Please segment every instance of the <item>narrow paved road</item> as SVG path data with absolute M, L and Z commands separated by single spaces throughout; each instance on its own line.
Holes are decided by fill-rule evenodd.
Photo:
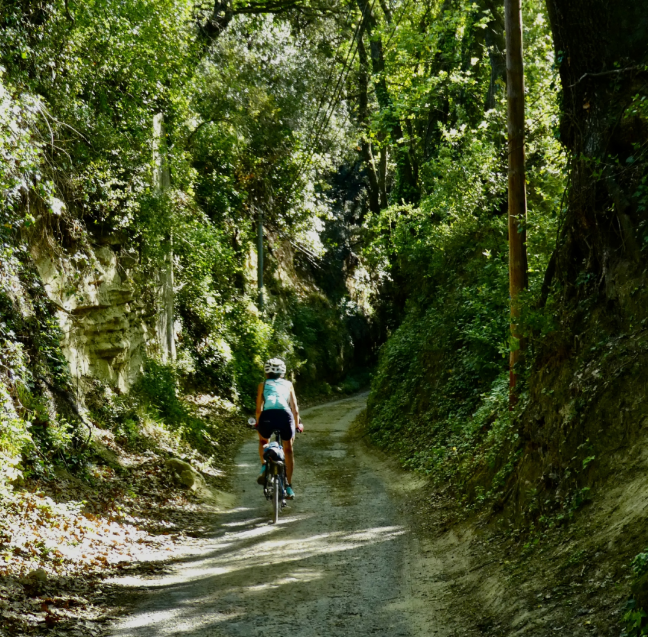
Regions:
M 282 514 L 279 525 L 269 524 L 271 510 L 255 481 L 259 466 L 256 441 L 252 439 L 243 446 L 238 458 L 235 484 L 240 491 L 235 507 L 219 516 L 219 526 L 212 537 L 202 542 L 200 552 L 180 560 L 171 574 L 133 583 L 148 590 L 137 610 L 114 627 L 113 637 L 156 637 L 171 636 L 249 637 L 277 635 L 284 637 L 442 636 L 452 632 L 436 623 L 428 594 L 434 588 L 435 574 L 417 564 L 417 541 L 412 538 L 392 499 L 399 490 L 389 483 L 395 474 L 381 467 L 346 435 L 350 424 L 364 407 L 364 395 L 308 409 L 302 415 L 308 429 L 296 441 L 295 501 Z

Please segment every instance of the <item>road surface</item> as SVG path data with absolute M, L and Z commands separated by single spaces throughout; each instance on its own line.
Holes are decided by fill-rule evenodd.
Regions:
M 252 437 L 242 447 L 236 462 L 235 486 L 238 492 L 234 507 L 219 515 L 213 535 L 200 543 L 200 550 L 176 562 L 173 572 L 156 578 L 122 583 L 138 587 L 140 596 L 133 613 L 112 627 L 112 637 L 257 637 L 275 635 L 283 637 L 422 637 L 460 634 L 447 625 L 443 609 L 448 586 L 437 558 L 421 554 L 420 544 L 396 506 L 400 491 L 412 479 L 397 471 L 388 469 L 348 433 L 349 426 L 364 408 L 366 396 L 362 395 L 304 410 L 305 433 L 295 440 L 296 468 L 293 482 L 297 497 L 282 513 L 279 525 L 270 524 L 271 508 L 255 481 L 259 470 L 257 443 Z

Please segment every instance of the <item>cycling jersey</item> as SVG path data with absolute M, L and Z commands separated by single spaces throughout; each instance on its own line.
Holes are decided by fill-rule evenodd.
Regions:
M 264 390 L 263 394 L 264 400 L 264 404 L 263 411 L 280 409 L 290 411 L 290 396 L 292 387 L 292 383 L 284 379 L 267 379 L 264 384 Z

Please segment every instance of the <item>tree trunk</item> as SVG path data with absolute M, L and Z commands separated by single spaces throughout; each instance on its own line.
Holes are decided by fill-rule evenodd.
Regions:
M 526 230 L 526 210 L 524 127 L 524 78 L 522 52 L 522 21 L 520 0 L 505 0 L 508 122 L 508 191 L 509 279 L 511 314 L 510 387 L 511 393 L 511 404 L 515 400 L 513 391 L 517 381 L 518 367 L 523 349 L 523 340 L 518 326 L 520 316 L 519 295 L 527 285 Z
M 496 96 L 499 91 L 498 85 L 506 83 L 506 60 L 505 49 L 506 47 L 504 29 L 504 21 L 500 12 L 501 4 L 493 0 L 486 0 L 484 3 L 484 9 L 488 10 L 492 17 L 488 23 L 485 32 L 485 40 L 488 51 L 491 69 L 490 80 L 484 106 L 485 112 L 496 107 Z
M 393 113 L 393 105 L 386 82 L 382 38 L 372 35 L 376 26 L 376 21 L 367 0 L 357 0 L 358 7 L 362 13 L 364 25 L 359 37 L 363 37 L 364 31 L 368 35 L 370 43 L 370 51 L 374 81 L 374 88 L 377 100 L 387 125 L 387 131 L 394 146 L 396 169 L 395 199 L 399 201 L 414 202 L 418 201 L 420 194 L 416 177 L 417 169 L 415 165 L 415 159 L 412 155 L 408 146 L 400 142 L 404 136 L 400 121 Z
M 213 8 L 210 15 L 204 24 L 199 25 L 198 31 L 206 45 L 217 39 L 220 35 L 227 27 L 234 16 L 234 11 L 232 5 L 231 0 L 214 0 Z
M 390 10 L 385 0 L 380 0 L 380 5 L 384 14 L 386 23 L 391 25 L 392 21 L 392 15 Z
M 369 208 L 374 214 L 380 211 L 379 189 L 378 178 L 374 164 L 369 142 L 366 136 L 368 124 L 369 109 L 368 104 L 368 88 L 369 84 L 368 63 L 367 53 L 362 38 L 362 30 L 358 37 L 359 71 L 358 76 L 359 90 L 358 113 L 358 122 L 362 137 L 360 143 L 361 153 L 367 174 L 368 180 L 368 194 Z
M 388 203 L 386 179 L 387 171 L 387 147 L 382 136 L 379 140 L 381 145 L 380 148 L 378 175 L 380 198 L 380 207 L 383 209 L 388 207 Z
M 159 296 L 159 304 L 156 329 L 163 362 L 174 361 L 176 357 L 175 338 L 174 302 L 173 240 L 170 230 L 165 236 L 165 252 L 162 266 L 157 272 Z M 154 116 L 153 125 L 153 155 L 155 167 L 153 178 L 154 191 L 157 197 L 162 198 L 170 186 L 170 177 L 167 159 L 163 115 L 160 113 Z
M 634 195 L 646 163 L 645 152 L 637 145 L 644 145 L 648 134 L 646 115 L 628 108 L 635 95 L 646 95 L 648 36 L 648 2 L 644 0 L 547 0 L 547 4 L 562 84 L 561 139 L 572 155 L 569 192 L 563 233 L 557 254 L 556 277 L 566 299 L 596 292 L 602 287 L 608 300 L 615 296 L 612 272 L 620 261 L 636 261 L 639 257 L 634 234 L 647 217 L 645 208 Z M 590 283 L 576 286 L 575 281 L 583 272 L 592 276 L 580 278 Z
M 258 298 L 258 304 L 259 310 L 262 314 L 264 311 L 264 235 L 263 214 L 259 210 L 257 224 L 257 276 Z

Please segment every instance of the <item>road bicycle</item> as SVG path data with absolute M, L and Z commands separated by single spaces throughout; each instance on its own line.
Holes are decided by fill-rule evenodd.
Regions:
M 283 449 L 281 435 L 279 430 L 275 430 L 272 435 L 270 440 L 264 447 L 263 457 L 264 457 L 266 469 L 264 473 L 265 477 L 265 482 L 263 486 L 265 499 L 272 501 L 273 511 L 273 523 L 278 523 L 279 513 L 287 504 L 285 487 L 286 483 L 285 458 L 285 453 Z M 257 424 L 255 418 L 249 418 L 248 423 L 249 427 L 256 429 Z

